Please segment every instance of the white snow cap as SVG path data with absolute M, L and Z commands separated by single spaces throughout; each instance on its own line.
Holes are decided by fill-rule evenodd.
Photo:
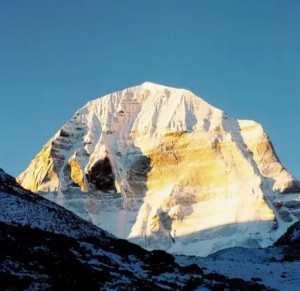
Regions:
M 26 171 L 18 177 L 18 181 L 26 188 L 36 191 L 119 237 L 130 239 L 146 248 L 160 248 L 175 253 L 203 255 L 225 248 L 235 246 L 268 246 L 284 232 L 289 225 L 299 219 L 298 207 L 291 207 L 300 189 L 298 182 L 282 166 L 275 153 L 272 145 L 261 125 L 253 121 L 237 120 L 228 116 L 222 111 L 212 106 L 188 90 L 173 88 L 149 82 L 107 95 L 90 102 L 76 112 L 72 119 L 62 127 L 30 164 Z M 278 200 L 284 201 L 279 208 Z

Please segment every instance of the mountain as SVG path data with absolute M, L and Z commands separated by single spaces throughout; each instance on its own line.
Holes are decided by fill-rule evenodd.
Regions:
M 235 246 L 254 247 L 267 247 L 285 232 L 287 228 L 300 218 L 300 202 L 296 199 L 300 189 L 300 184 L 281 164 L 268 137 L 260 124 L 253 121 L 233 119 L 187 90 L 172 88 L 147 82 L 141 85 L 110 94 L 90 102 L 79 110 L 50 140 L 17 180 L 24 188 L 29 189 L 55 202 L 118 237 L 128 239 L 148 249 L 164 249 L 171 253 L 203 256 L 222 249 Z
M 246 289 L 261 290 L 268 290 L 263 285 L 238 279 L 230 279 L 217 273 L 204 275 L 201 269 L 196 265 L 181 266 L 175 262 L 174 257 L 162 251 L 155 251 L 149 252 L 125 240 L 117 239 L 94 225 L 85 221 L 67 210 L 39 196 L 21 188 L 14 179 L 0 169 L 0 290 L 7 290 L 147 290 L 190 290 L 198 288 L 206 290 L 210 289 L 219 290 L 225 289 L 236 290 Z

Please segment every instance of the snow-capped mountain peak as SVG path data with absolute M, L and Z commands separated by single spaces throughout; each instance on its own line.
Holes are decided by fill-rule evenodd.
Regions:
M 300 189 L 299 183 L 284 169 L 276 155 L 272 145 L 261 125 L 253 121 L 235 119 L 209 104 L 189 91 L 146 82 L 141 85 L 110 94 L 92 101 L 77 111 L 71 120 L 67 122 L 47 144 L 18 178 L 23 187 L 39 193 L 119 237 L 130 239 L 147 248 L 161 248 L 176 253 L 205 255 L 223 248 L 234 246 L 268 246 L 274 241 L 294 222 L 300 218 L 296 199 Z

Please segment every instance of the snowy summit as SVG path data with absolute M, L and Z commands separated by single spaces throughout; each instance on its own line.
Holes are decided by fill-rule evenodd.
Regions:
M 203 256 L 225 248 L 237 246 L 252 247 L 267 247 L 283 234 L 289 226 L 300 219 L 300 203 L 298 196 L 300 185 L 282 166 L 267 135 L 260 124 L 247 120 L 239 120 L 229 117 L 222 111 L 212 106 L 189 91 L 146 82 L 141 85 L 110 94 L 90 102 L 76 112 L 72 119 L 66 123 L 44 147 L 18 179 L 21 185 L 44 196 L 119 237 L 129 239 L 148 249 L 159 248 L 173 253 Z

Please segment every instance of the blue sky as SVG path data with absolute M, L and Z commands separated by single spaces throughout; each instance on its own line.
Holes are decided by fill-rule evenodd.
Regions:
M 300 37 L 300 1 L 231 0 L 209 1 L 146 0 L 132 1 L 70 1 L 40 0 L 12 1 L 0 0 L 0 166 L 11 174 L 17 175 L 26 168 L 29 162 L 61 126 L 82 106 L 90 100 L 105 94 L 149 81 L 171 86 L 189 89 L 213 105 L 224 110 L 231 116 L 242 119 L 253 119 L 261 123 L 270 137 L 283 164 L 293 175 L 300 179 Z

